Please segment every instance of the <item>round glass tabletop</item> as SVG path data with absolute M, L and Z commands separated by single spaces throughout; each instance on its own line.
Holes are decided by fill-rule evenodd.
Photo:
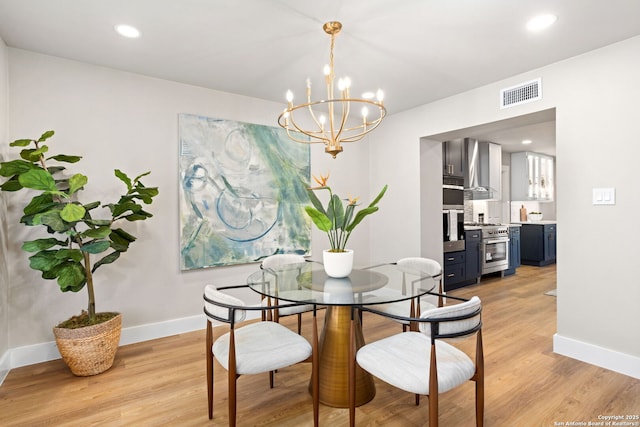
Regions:
M 365 269 L 354 269 L 347 278 L 330 278 L 318 264 L 307 263 L 290 264 L 277 269 L 260 270 L 253 273 L 248 277 L 247 282 L 250 288 L 263 295 L 290 302 L 308 303 L 312 302 L 321 305 L 337 305 L 342 306 L 380 304 L 406 300 L 426 293 L 432 290 L 437 282 L 430 277 L 424 276 L 409 275 L 400 271 L 393 265 L 387 264 Z

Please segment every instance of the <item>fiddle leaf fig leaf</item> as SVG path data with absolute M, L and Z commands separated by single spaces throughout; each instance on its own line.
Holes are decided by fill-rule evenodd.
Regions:
M 67 203 L 64 207 L 60 213 L 60 217 L 67 222 L 76 222 L 81 220 L 84 216 L 86 211 L 84 207 L 80 205 L 72 203 Z
M 42 169 L 33 169 L 21 174 L 19 178 L 19 183 L 24 187 L 44 191 L 50 191 L 54 192 L 57 191 L 54 178 L 52 176 L 49 172 Z
M 43 213 L 52 209 L 58 204 L 53 201 L 53 196 L 49 193 L 45 193 L 40 195 L 33 197 L 30 203 L 25 207 L 23 211 L 25 215 L 33 215 L 39 213 Z
M 81 264 L 68 262 L 69 263 L 65 263 L 64 267 L 59 269 L 57 277 L 59 277 L 57 281 L 60 288 L 63 292 L 71 291 L 76 292 L 80 291 L 86 283 L 85 271 Z
M 96 269 L 102 265 L 108 264 L 112 263 L 120 257 L 121 252 L 119 251 L 115 251 L 106 256 L 94 263 L 94 267 L 92 268 L 92 272 L 95 272 Z
M 48 238 L 44 239 L 36 239 L 38 240 L 23 242 L 22 249 L 27 252 L 36 252 L 48 249 L 55 246 L 64 246 L 68 243 L 66 241 L 62 241 L 54 238 Z
M 150 174 L 152 172 L 148 171 L 135 177 L 133 182 L 137 184 L 140 180 L 141 178 Z
M 25 149 L 21 151 L 20 156 L 24 159 L 33 162 L 39 161 L 42 156 L 48 151 L 48 146 L 44 145 L 36 149 Z
M 5 162 L 0 163 L 0 176 L 9 177 L 16 175 L 19 175 L 37 167 L 33 165 L 33 163 L 18 159 L 13 161 Z
M 124 217 L 126 220 L 131 222 L 135 221 L 144 220 L 153 216 L 153 215 L 144 211 L 141 211 L 128 215 Z
M 34 141 L 30 139 L 19 139 L 14 141 L 9 144 L 12 147 L 24 147 L 29 145 Z
M 137 192 L 139 193 L 135 197 L 141 200 L 146 204 L 148 204 L 152 203 L 152 198 L 158 195 L 159 191 L 157 187 L 137 187 Z
M 99 239 L 107 237 L 111 233 L 111 229 L 107 226 L 104 226 L 93 229 L 90 229 L 80 234 L 83 237 L 94 238 Z
M 54 135 L 56 133 L 52 130 L 50 130 L 43 133 L 38 140 L 38 142 L 40 142 L 44 141 Z
M 80 174 L 76 174 L 69 178 L 69 194 L 73 194 L 74 193 L 86 185 L 88 181 L 88 178 L 84 175 Z
M 51 270 L 62 262 L 56 255 L 58 251 L 56 250 L 43 250 L 29 257 L 30 263 L 30 267 L 33 269 L 45 272 Z
M 1 185 L 0 186 L 0 190 L 5 191 L 17 191 L 23 188 L 23 186 L 19 183 L 18 176 L 14 176 L 14 177 L 6 181 Z
M 114 229 L 110 235 L 110 239 L 115 243 L 119 243 L 128 247 L 129 243 L 134 242 L 137 238 L 129 233 L 120 228 Z
M 134 213 L 141 210 L 142 208 L 141 206 L 133 202 L 128 201 L 130 202 L 118 203 L 114 205 L 109 205 L 111 211 L 113 216 L 117 217 L 128 211 L 130 211 Z
M 61 249 L 57 251 L 56 257 L 60 259 L 69 260 L 76 261 L 74 262 L 79 262 L 83 260 L 83 256 L 81 251 L 77 249 Z
M 47 158 L 49 159 L 53 159 L 61 162 L 74 163 L 75 163 L 82 159 L 82 157 L 80 156 L 74 156 L 59 154 L 61 155 L 57 155 Z
M 131 180 L 127 175 L 127 174 L 123 172 L 118 169 L 115 169 L 114 172 L 116 177 L 117 177 L 123 182 L 126 184 L 128 191 L 132 190 L 132 185 Z
M 91 210 L 100 206 L 100 202 L 98 201 L 94 201 L 96 202 L 93 202 L 86 204 L 83 205 L 87 211 Z
M 70 229 L 73 225 L 66 222 L 62 219 L 60 215 L 60 211 L 52 210 L 41 214 L 37 214 L 33 216 L 32 223 L 34 225 L 45 225 L 52 229 L 53 231 L 58 232 L 64 232 Z
M 95 254 L 103 252 L 109 248 L 110 246 L 110 242 L 108 241 L 95 241 L 88 244 L 83 245 L 81 248 L 82 251 L 88 253 Z

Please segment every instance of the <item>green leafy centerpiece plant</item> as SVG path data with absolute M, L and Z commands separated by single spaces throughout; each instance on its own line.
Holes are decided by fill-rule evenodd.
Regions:
M 320 178 L 313 176 L 318 186 L 306 189 L 312 206 L 306 206 L 305 210 L 318 229 L 326 233 L 330 244 L 330 249 L 323 251 L 323 260 L 327 274 L 332 277 L 347 277 L 351 271 L 353 260 L 353 251 L 346 249 L 346 245 L 353 231 L 362 221 L 365 217 L 378 211 L 378 203 L 384 195 L 387 189 L 386 184 L 373 201 L 367 206 L 357 211 L 358 203 L 358 198 L 348 198 L 346 206 L 338 195 L 333 193 L 327 182 L 330 174 L 326 176 L 320 175 Z M 332 266 L 335 256 L 331 254 L 347 254 L 347 265 L 333 271 Z M 315 193 L 320 190 L 326 190 L 330 194 L 326 209 Z
M 88 295 L 88 305 L 86 310 L 53 328 L 61 355 L 74 374 L 83 376 L 97 374 L 109 368 L 112 364 L 119 341 L 121 326 L 121 317 L 119 313 L 97 313 L 95 298 L 93 276 L 98 267 L 115 262 L 136 238 L 116 224 L 147 219 L 153 216 L 144 210 L 142 204 L 151 204 L 158 191 L 157 187 L 147 187 L 140 181 L 149 171 L 132 179 L 116 168 L 115 176 L 124 183 L 126 190 L 113 204 L 96 201 L 85 203 L 78 201 L 79 194 L 88 182 L 87 175 L 67 173 L 64 164 L 77 162 L 83 157 L 63 154 L 51 155 L 45 141 L 54 135 L 54 131 L 47 131 L 37 139 L 21 139 L 11 142 L 9 146 L 21 148 L 19 159 L 0 163 L 0 176 L 9 178 L 0 186 L 1 191 L 13 192 L 25 189 L 37 192 L 25 207 L 20 222 L 27 226 L 40 227 L 53 236 L 24 242 L 21 249 L 34 254 L 29 257 L 31 268 L 40 271 L 44 279 L 56 280 L 62 292 L 77 292 L 86 288 Z M 83 344 L 100 347 L 105 354 L 99 354 Z M 71 342 L 75 334 L 80 336 L 80 344 Z M 94 263 L 92 256 L 98 258 Z M 84 357 L 89 361 L 77 359 Z

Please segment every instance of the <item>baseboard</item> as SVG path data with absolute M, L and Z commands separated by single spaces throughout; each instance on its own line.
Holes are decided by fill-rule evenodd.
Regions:
M 204 329 L 205 325 L 205 314 L 138 326 L 123 328 L 121 335 L 120 346 L 151 340 L 194 331 Z M 0 386 L 11 369 L 62 358 L 61 357 L 56 346 L 55 341 L 41 343 L 9 349 L 0 359 Z
M 553 349 L 555 353 L 570 357 L 581 361 L 613 371 L 638 379 L 640 379 L 640 358 L 638 357 L 616 351 L 555 334 L 553 338 Z
M 6 351 L 0 358 L 0 385 L 1 385 L 8 374 L 11 368 L 9 364 L 9 351 Z

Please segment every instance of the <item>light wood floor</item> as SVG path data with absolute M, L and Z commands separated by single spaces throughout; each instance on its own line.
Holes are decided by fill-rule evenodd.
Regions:
M 544 293 L 555 288 L 555 266 L 541 268 L 522 266 L 514 277 L 483 279 L 482 284 L 455 290 L 452 294 L 464 296 L 479 295 L 483 302 L 484 338 L 486 378 L 485 426 L 554 426 L 569 422 L 597 422 L 599 415 L 640 415 L 640 380 L 635 379 L 552 353 L 552 337 L 556 330 L 556 299 Z M 213 422 L 207 419 L 204 331 L 199 331 L 121 347 L 112 368 L 101 375 L 85 378 L 74 377 L 60 360 L 11 370 L 0 389 L 0 426 L 223 426 L 227 425 L 226 373 L 216 364 L 216 396 Z M 241 377 L 238 383 L 238 426 L 312 426 L 311 399 L 307 391 L 310 364 L 279 370 L 276 376 L 276 388 L 269 390 L 267 374 Z M 427 399 L 415 407 L 413 396 L 376 381 L 377 395 L 370 403 L 357 408 L 357 426 L 428 426 Z M 440 396 L 440 426 L 474 426 L 474 390 L 472 382 Z M 364 317 L 364 334 L 368 341 L 400 331 L 398 324 L 369 315 Z M 348 410 L 320 406 L 320 423 L 326 426 L 348 426 Z M 294 318 L 285 318 L 282 323 L 293 325 Z M 303 333 L 311 331 L 309 325 L 303 325 Z

